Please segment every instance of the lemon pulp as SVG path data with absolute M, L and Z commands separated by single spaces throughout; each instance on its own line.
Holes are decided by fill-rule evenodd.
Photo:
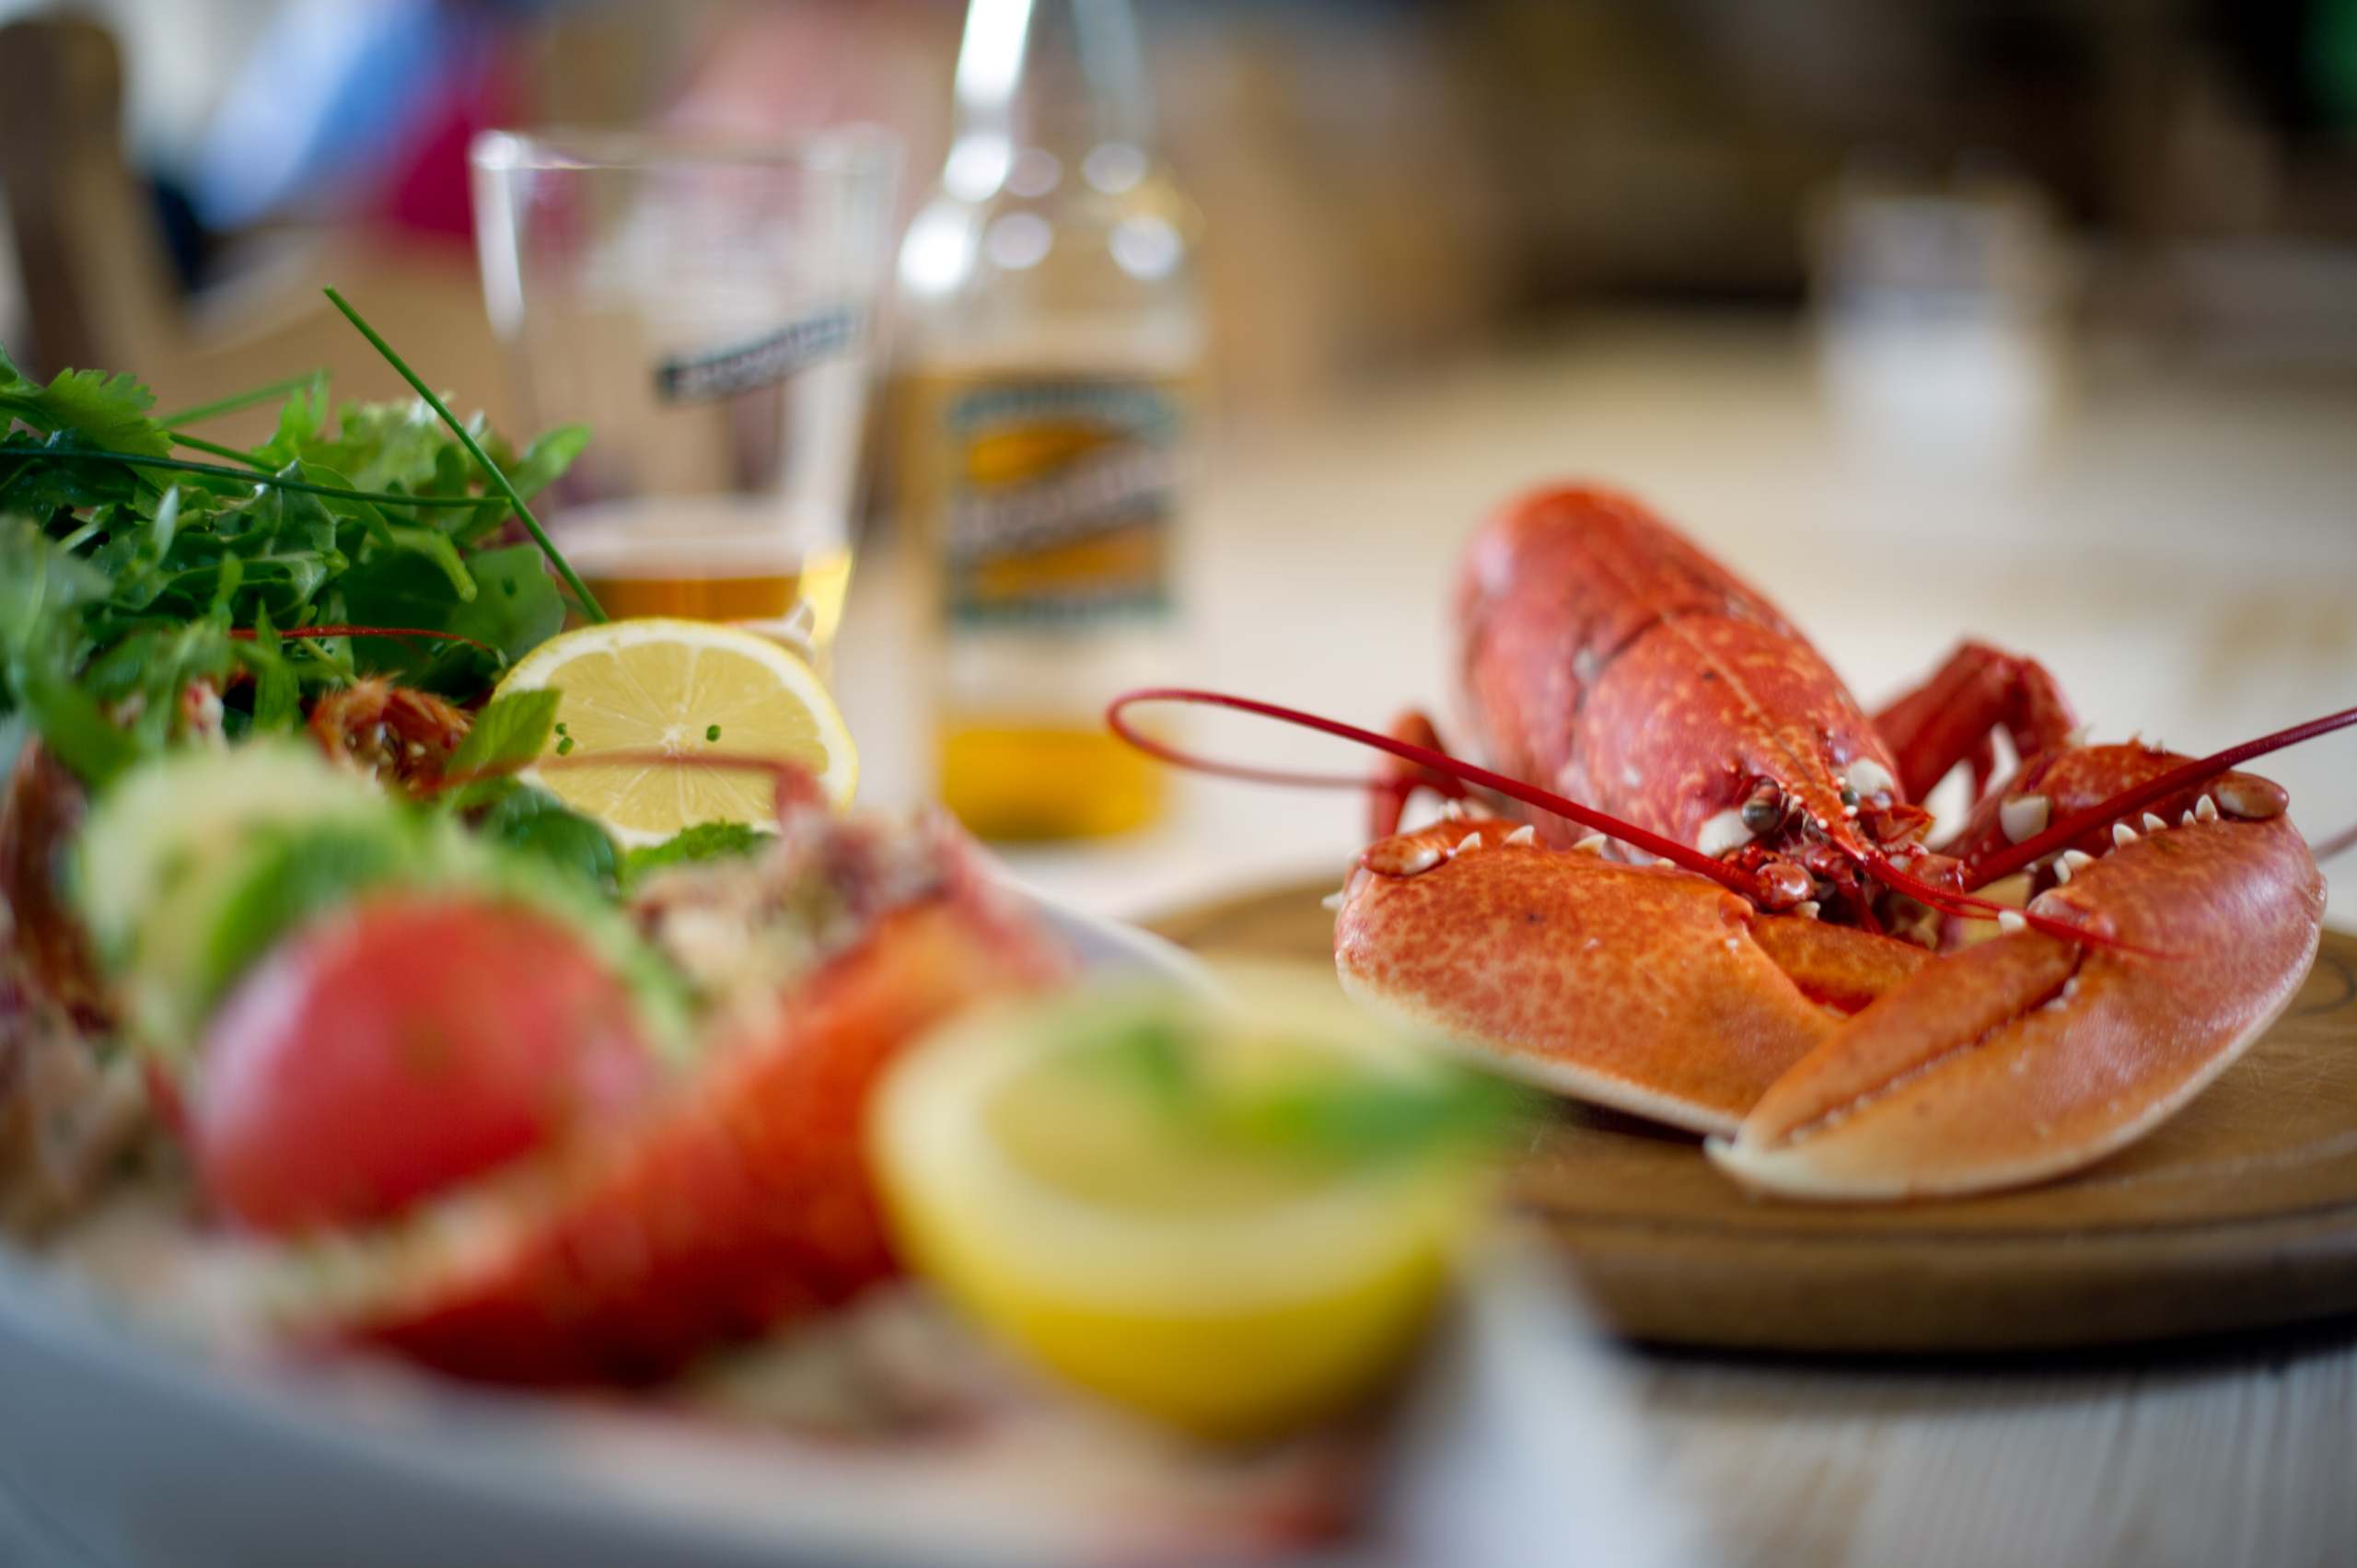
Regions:
M 752 633 L 713 623 L 650 617 L 603 623 L 566 632 L 533 651 L 502 682 L 498 691 L 559 690 L 558 729 L 543 759 L 563 757 L 564 765 L 538 765 L 525 775 L 573 808 L 597 818 L 625 843 L 651 843 L 703 822 L 768 823 L 774 814 L 775 777 L 761 767 L 665 762 L 664 758 L 789 761 L 809 769 L 832 804 L 847 804 L 856 784 L 856 755 L 847 730 L 815 671 L 791 650 Z M 609 766 L 594 761 L 600 753 L 638 753 Z
M 1419 1060 L 1357 1052 L 1353 1036 L 1379 1032 L 1335 998 L 1314 1032 L 1257 1029 L 1200 1016 L 1196 1002 L 1082 996 L 999 1009 L 949 1027 L 900 1063 L 877 1098 L 870 1139 L 895 1228 L 911 1260 L 974 1317 L 1043 1365 L 1104 1396 L 1201 1435 L 1225 1439 L 1262 1436 L 1324 1415 L 1366 1396 L 1411 1351 L 1446 1283 L 1455 1251 L 1478 1216 L 1480 1184 L 1461 1148 L 1366 1156 L 1207 1132 L 1202 1120 L 1174 1115 L 1164 1090 L 1098 1061 L 1084 1043 L 1091 1027 L 1122 1029 L 1144 1008 L 1168 1007 L 1189 1020 L 1190 1093 L 1215 1109 L 1307 1078 L 1436 1071 Z

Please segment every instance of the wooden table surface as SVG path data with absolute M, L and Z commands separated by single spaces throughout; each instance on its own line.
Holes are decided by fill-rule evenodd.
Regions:
M 1925 671 L 1967 630 L 2038 653 L 2052 666 L 2102 739 L 2143 734 L 2200 751 L 2357 700 L 2357 388 L 2171 369 L 2085 372 L 2059 417 L 2022 450 L 1882 449 L 1830 412 L 1797 331 L 1635 322 L 1574 332 L 1483 365 L 1434 371 L 1305 428 L 1234 431 L 1213 455 L 1192 538 L 1195 644 L 1173 680 L 1248 691 L 1379 726 L 1405 703 L 1446 705 L 1444 596 L 1457 547 L 1478 517 L 1522 486 L 1571 474 L 1617 481 L 1647 496 L 1781 602 L 1871 703 Z M 2288 1334 L 2208 1351 L 2159 1350 L 2029 1363 L 1862 1365 L 1631 1353 L 1631 1386 L 1672 1480 L 1710 1525 L 1725 1561 L 1747 1564 L 2330 1564 L 2357 1562 L 2357 1333 Z M 1109 913 L 1135 916 L 1320 868 L 1339 878 L 1358 844 L 1355 802 L 1190 779 L 1166 827 L 1111 848 L 1034 850 L 1009 858 L 1039 886 Z M 922 739 L 897 652 L 909 630 L 904 578 L 889 564 L 858 582 L 837 667 L 874 799 L 916 799 L 927 789 Z M 2344 736 L 2269 761 L 2314 835 L 2357 821 L 2357 740 Z M 1312 738 L 1219 720 L 1197 726 L 1198 741 L 1260 760 L 1331 762 Z M 2357 877 L 2331 902 L 2336 923 L 2357 927 Z
M 2326 1334 L 2278 1335 L 2229 1347 L 2039 1363 L 1875 1367 L 1650 1355 L 1631 1357 L 1632 1386 L 1647 1430 L 1659 1440 L 1669 1481 L 1705 1516 L 1723 1559 L 1732 1564 L 1985 1568 L 1999 1564 L 2135 1565 L 2139 1568 L 2327 1568 L 2357 1561 L 2357 1329 Z

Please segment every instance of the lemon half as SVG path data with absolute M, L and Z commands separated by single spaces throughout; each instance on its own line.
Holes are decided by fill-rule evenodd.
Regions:
M 1315 1058 L 1320 1073 L 1407 1079 L 1448 1070 L 1328 993 L 1310 1001 L 1306 982 L 1255 979 L 1236 1008 L 1170 993 L 1086 993 L 998 1006 L 948 1026 L 896 1065 L 871 1109 L 870 1149 L 899 1240 L 914 1265 L 977 1319 L 1049 1368 L 1097 1393 L 1202 1436 L 1239 1440 L 1271 1434 L 1347 1407 L 1378 1386 L 1416 1344 L 1480 1209 L 1480 1163 L 1451 1148 L 1371 1159 L 1289 1157 L 1252 1144 L 1177 1132 L 1133 1080 L 1102 1072 L 1089 1047 L 1154 1019 L 1172 1020 L 1218 1095 L 1245 1102 Z
M 553 688 L 562 693 L 549 755 L 564 755 L 566 766 L 534 767 L 522 775 L 571 807 L 599 820 L 626 846 L 658 842 L 689 827 L 706 822 L 770 823 L 774 818 L 775 778 L 756 767 L 682 766 L 645 761 L 600 767 L 590 760 L 609 751 L 791 761 L 812 771 L 825 797 L 838 808 L 848 804 L 856 786 L 857 761 L 852 739 L 822 681 L 807 662 L 776 642 L 724 623 L 644 617 L 587 626 L 560 634 L 528 654 L 499 684 L 497 694 Z

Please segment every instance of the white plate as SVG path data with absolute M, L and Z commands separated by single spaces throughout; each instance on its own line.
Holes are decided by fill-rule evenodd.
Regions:
M 803 1564 L 1045 1564 L 1105 1559 L 1109 1543 L 1074 1522 L 997 1506 L 946 1468 L 853 1458 L 806 1443 L 749 1435 L 697 1421 L 474 1391 L 380 1365 L 233 1366 L 175 1346 L 134 1325 L 125 1307 L 0 1246 L 0 1487 L 48 1539 L 14 1553 L 0 1503 L 0 1562 L 82 1562 L 109 1568 L 415 1568 L 433 1562 L 483 1568 L 791 1568 Z M 1445 1520 L 1452 1560 L 1516 1562 L 1531 1542 L 1581 1542 L 1579 1561 L 1648 1563 L 1678 1561 L 1573 1311 L 1543 1285 L 1517 1309 L 1529 1346 L 1501 1358 L 1494 1324 L 1460 1347 L 1425 1429 L 1433 1435 L 1395 1539 L 1414 1542 Z M 1039 901 L 1093 973 L 1138 972 L 1201 982 L 1194 960 L 1155 937 Z M 1469 1430 L 1497 1430 L 1510 1425 L 1522 1469 L 1462 1462 Z M 1491 1493 L 1544 1455 L 1543 1473 L 1521 1496 L 1504 1516 Z M 1476 1328 L 1501 1309 L 1479 1304 L 1465 1317 Z M 1503 1552 L 1473 1550 L 1487 1532 Z

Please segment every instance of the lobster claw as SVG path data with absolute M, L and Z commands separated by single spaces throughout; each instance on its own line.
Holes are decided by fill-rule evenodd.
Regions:
M 2324 884 L 2305 842 L 2285 819 L 2244 822 L 2222 818 L 2122 838 L 2120 844 L 2030 906 L 2144 952 L 2084 946 L 2021 930 L 1930 964 L 1855 1015 L 1768 1089 L 1731 1139 L 1712 1140 L 1710 1156 L 1738 1181 L 1770 1192 L 1817 1199 L 1879 1200 L 1987 1191 L 2046 1179 L 2105 1158 L 2180 1108 L 2227 1066 L 2287 1005 L 2311 965 L 2321 933 Z
M 1751 906 L 1712 882 L 1666 867 L 1642 867 L 1538 845 L 1531 830 L 1496 819 L 1448 821 L 1380 841 L 1363 854 L 1343 897 L 1336 926 L 1336 964 L 1343 988 L 1364 1005 L 1457 1041 L 1488 1066 L 1544 1088 L 1695 1132 L 1730 1133 L 1763 1091 L 1831 1032 L 1838 1020 L 1804 993 L 1754 937 Z

